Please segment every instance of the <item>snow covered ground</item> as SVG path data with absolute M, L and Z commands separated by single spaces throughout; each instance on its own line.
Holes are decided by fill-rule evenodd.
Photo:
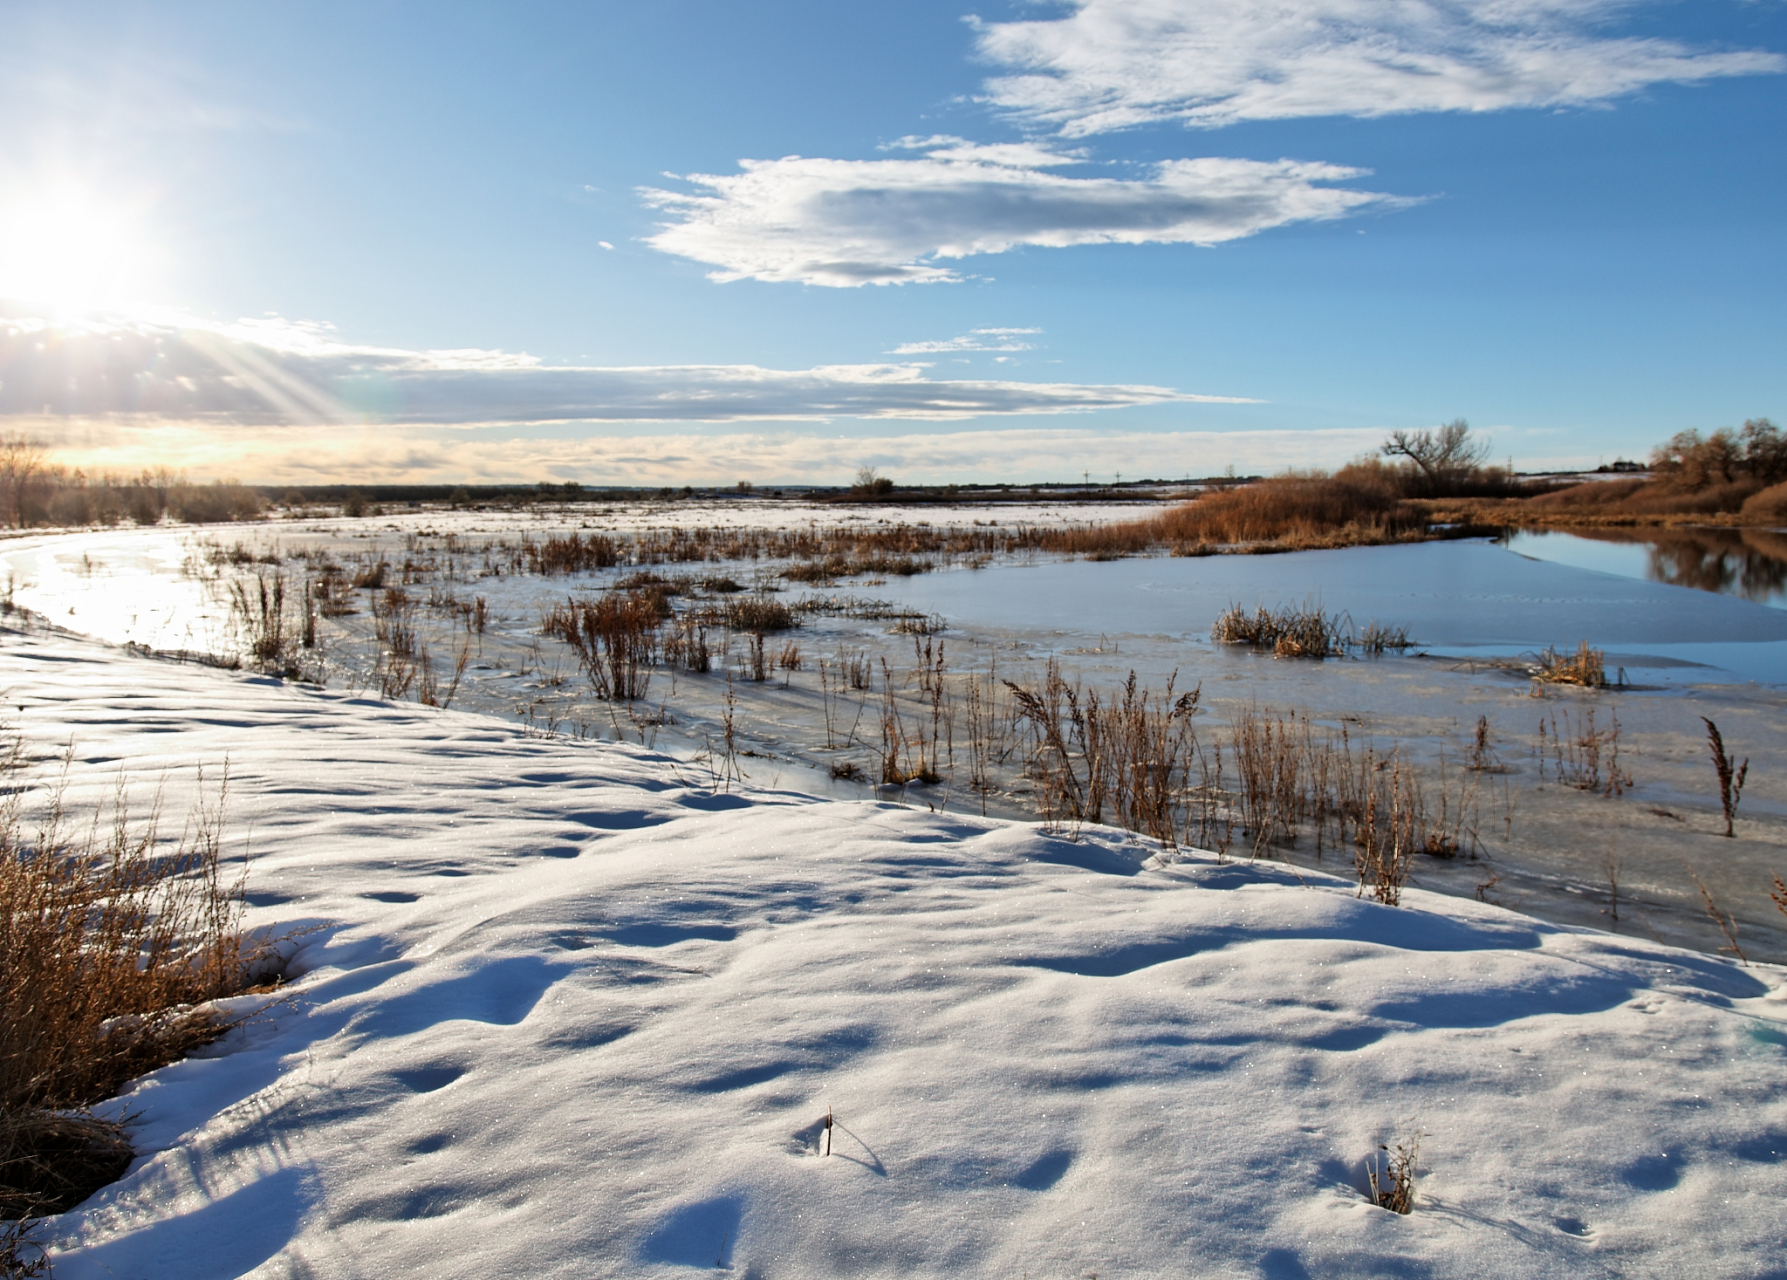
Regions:
M 73 740 L 73 796 L 98 801 L 125 775 L 140 803 L 160 784 L 174 816 L 228 763 L 231 830 L 252 840 L 251 924 L 300 929 L 290 1001 L 197 1057 L 142 1078 L 123 1099 L 141 1157 L 125 1178 L 46 1226 L 60 1280 L 236 1277 L 749 1276 L 1654 1276 L 1787 1277 L 1787 974 L 1415 891 L 1391 909 L 1318 872 L 1191 854 L 1168 866 L 1122 832 L 1092 831 L 1073 844 L 1017 823 L 771 791 L 716 792 L 709 775 L 638 747 L 537 737 L 510 723 L 160 661 L 44 633 L 0 635 L 0 690 L 33 750 L 48 759 Z M 1404 1218 L 1370 1205 L 1360 1190 L 1366 1154 L 1418 1131 L 1422 1136 L 1417 1210 Z

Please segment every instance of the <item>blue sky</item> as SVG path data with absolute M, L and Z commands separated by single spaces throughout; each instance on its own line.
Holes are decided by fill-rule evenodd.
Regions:
M 1277 0 L 1086 0 L 1082 3 L 657 3 L 648 5 L 13 4 L 0 11 L 0 342 L 0 415 L 89 467 L 169 462 L 246 479 L 578 479 L 590 483 L 843 481 L 864 463 L 909 480 L 1173 475 L 1341 463 L 1391 430 L 1465 417 L 1523 466 L 1572 465 L 1641 454 L 1674 431 L 1784 416 L 1787 5 L 1780 0 Z

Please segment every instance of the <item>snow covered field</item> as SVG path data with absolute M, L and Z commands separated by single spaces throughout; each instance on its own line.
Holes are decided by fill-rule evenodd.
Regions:
M 1105 830 L 1070 843 L 1017 823 L 779 792 L 716 793 L 709 774 L 635 746 L 537 737 L 510 723 L 159 661 L 41 632 L 0 636 L 0 688 L 32 750 L 48 760 L 73 741 L 72 795 L 96 802 L 125 774 L 140 802 L 162 784 L 173 816 L 229 762 L 231 831 L 254 846 L 250 923 L 299 937 L 290 1000 L 196 1058 L 143 1077 L 121 1101 L 142 1157 L 125 1178 L 47 1226 L 58 1278 L 678 1276 L 709 1270 L 744 1276 L 1787 1276 L 1787 974 L 1411 890 L 1399 909 L 1356 899 L 1352 885 L 1307 870 L 1193 854 L 1163 866 L 1145 843 Z M 1366 1155 L 1422 1133 L 1417 1209 L 1405 1218 L 1369 1205 L 1361 1190 Z

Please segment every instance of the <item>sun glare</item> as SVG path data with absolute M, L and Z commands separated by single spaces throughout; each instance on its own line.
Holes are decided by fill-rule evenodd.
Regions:
M 62 312 L 117 306 L 140 298 L 146 284 L 151 255 L 128 208 L 104 202 L 87 191 L 69 185 L 12 191 L 0 198 L 0 296 Z

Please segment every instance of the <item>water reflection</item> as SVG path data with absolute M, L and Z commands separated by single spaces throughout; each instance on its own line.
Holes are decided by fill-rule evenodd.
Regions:
M 1512 549 L 1539 559 L 1556 560 L 1629 576 L 1638 576 L 1638 557 L 1642 557 L 1642 576 L 1651 581 L 1740 597 L 1777 608 L 1787 608 L 1787 533 L 1778 530 L 1703 528 L 1660 529 L 1585 529 L 1568 532 L 1512 530 L 1502 541 Z

